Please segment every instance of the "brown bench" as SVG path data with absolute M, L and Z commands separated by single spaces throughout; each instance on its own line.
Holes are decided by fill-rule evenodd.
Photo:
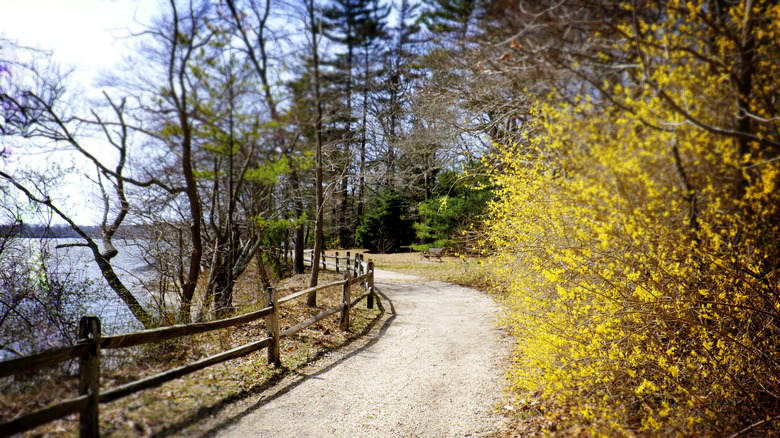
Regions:
M 432 257 L 436 257 L 440 262 L 443 253 L 443 249 L 441 248 L 429 248 L 427 251 L 423 252 L 423 257 L 424 259 L 428 259 Z

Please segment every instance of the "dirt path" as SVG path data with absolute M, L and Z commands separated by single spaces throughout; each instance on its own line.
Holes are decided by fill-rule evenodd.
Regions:
M 289 377 L 271 389 L 246 402 L 244 408 L 222 423 L 217 436 L 238 437 L 439 437 L 491 436 L 502 427 L 502 418 L 495 408 L 502 402 L 505 383 L 502 370 L 508 353 L 508 342 L 495 322 L 499 311 L 492 299 L 477 291 L 445 283 L 377 270 L 375 283 L 381 294 L 386 313 L 367 336 L 319 361 L 298 375 Z

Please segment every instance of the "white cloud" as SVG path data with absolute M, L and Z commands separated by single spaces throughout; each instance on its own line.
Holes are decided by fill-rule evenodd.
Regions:
M 0 37 L 14 41 L 20 45 L 52 51 L 55 61 L 75 68 L 71 78 L 91 94 L 92 82 L 100 71 L 122 67 L 120 60 L 130 47 L 129 40 L 117 38 L 128 35 L 130 30 L 138 31 L 141 27 L 137 22 L 146 23 L 156 15 L 160 0 L 0 0 Z M 62 152 L 49 152 L 44 156 L 26 152 L 2 163 L 10 169 L 18 167 L 36 168 L 45 163 L 67 166 L 74 162 L 80 171 L 70 175 L 59 182 L 56 197 L 69 197 L 63 203 L 76 221 L 83 224 L 97 223 L 99 218 L 89 199 L 95 199 L 91 184 L 85 183 L 83 176 L 94 173 L 93 167 L 75 155 Z M 99 155 L 103 149 L 99 142 L 95 142 L 93 154 Z M 8 52 L 0 52 L 0 56 L 15 56 Z M 94 142 L 86 140 L 89 145 Z
M 158 0 L 0 0 L 0 35 L 24 45 L 45 49 L 52 50 L 56 61 L 75 66 L 77 72 L 90 75 L 97 70 L 115 67 L 122 58 L 122 54 L 127 48 L 127 41 L 116 38 L 127 33 L 126 29 L 138 29 L 137 21 L 145 22 L 154 15 L 158 4 Z

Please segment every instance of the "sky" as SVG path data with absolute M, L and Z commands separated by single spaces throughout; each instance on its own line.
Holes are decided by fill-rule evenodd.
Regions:
M 121 67 L 122 56 L 129 48 L 128 40 L 121 37 L 141 28 L 140 23 L 148 22 L 156 13 L 160 0 L 0 0 L 0 37 L 13 41 L 23 46 L 51 50 L 55 61 L 75 69 L 70 78 L 77 83 L 80 89 L 90 89 L 100 71 Z M 100 217 L 87 201 L 88 194 L 75 176 L 63 182 L 61 189 L 68 194 L 67 209 L 76 222 L 82 224 L 96 224 Z M 7 166 L 21 166 L 27 159 L 40 161 L 40 157 L 26 157 L 22 155 L 16 157 L 13 163 L 0 163 Z M 68 165 L 69 157 L 52 155 L 47 157 L 46 161 L 61 160 L 63 165 Z
M 128 29 L 139 29 L 137 21 L 146 22 L 156 11 L 158 0 L 0 0 L 0 36 L 13 40 L 23 45 L 52 50 L 56 59 L 67 64 L 75 64 L 79 73 L 87 73 L 99 69 L 110 68 L 119 62 L 127 41 L 117 38 L 126 34 Z

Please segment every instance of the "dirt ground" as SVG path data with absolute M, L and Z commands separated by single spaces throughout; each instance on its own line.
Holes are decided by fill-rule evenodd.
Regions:
M 514 436 L 514 420 L 504 399 L 511 341 L 498 324 L 500 309 L 487 294 L 449 283 L 480 284 L 483 272 L 479 262 L 445 255 L 442 260 L 425 260 L 418 253 L 364 256 L 375 260 L 377 268 L 376 284 L 384 311 L 366 309 L 363 302 L 355 308 L 350 333 L 338 329 L 338 317 L 328 318 L 283 341 L 283 368 L 269 368 L 262 353 L 234 360 L 100 407 L 102 436 L 204 437 L 209 436 L 340 437 L 403 437 Z M 131 353 L 127 358 L 115 358 L 107 364 L 101 384 L 105 389 L 251 341 L 266 334 L 261 320 L 223 333 L 199 335 L 195 338 Z M 34 382 L 0 396 L 0 415 L 38 409 L 75 391 L 73 378 L 50 381 L 44 394 Z M 322 291 L 318 300 L 319 308 L 309 308 L 301 300 L 283 308 L 283 322 L 287 327 L 340 300 L 340 288 Z M 77 416 L 70 416 L 29 432 L 23 436 L 77 436 Z M 244 287 L 239 289 L 237 303 L 246 312 L 259 300 L 254 278 L 245 278 Z M 307 286 L 308 274 L 287 280 L 277 291 L 283 296 Z M 335 281 L 341 276 L 328 271 L 322 281 Z
M 509 353 L 509 340 L 496 322 L 500 311 L 491 298 L 480 292 L 448 283 L 377 270 L 376 286 L 383 296 L 382 302 L 386 312 L 367 335 L 286 378 L 262 394 L 243 400 L 202 423 L 196 435 L 231 437 L 453 437 L 501 435 L 506 426 L 505 417 L 498 412 L 504 401 L 504 371 Z

